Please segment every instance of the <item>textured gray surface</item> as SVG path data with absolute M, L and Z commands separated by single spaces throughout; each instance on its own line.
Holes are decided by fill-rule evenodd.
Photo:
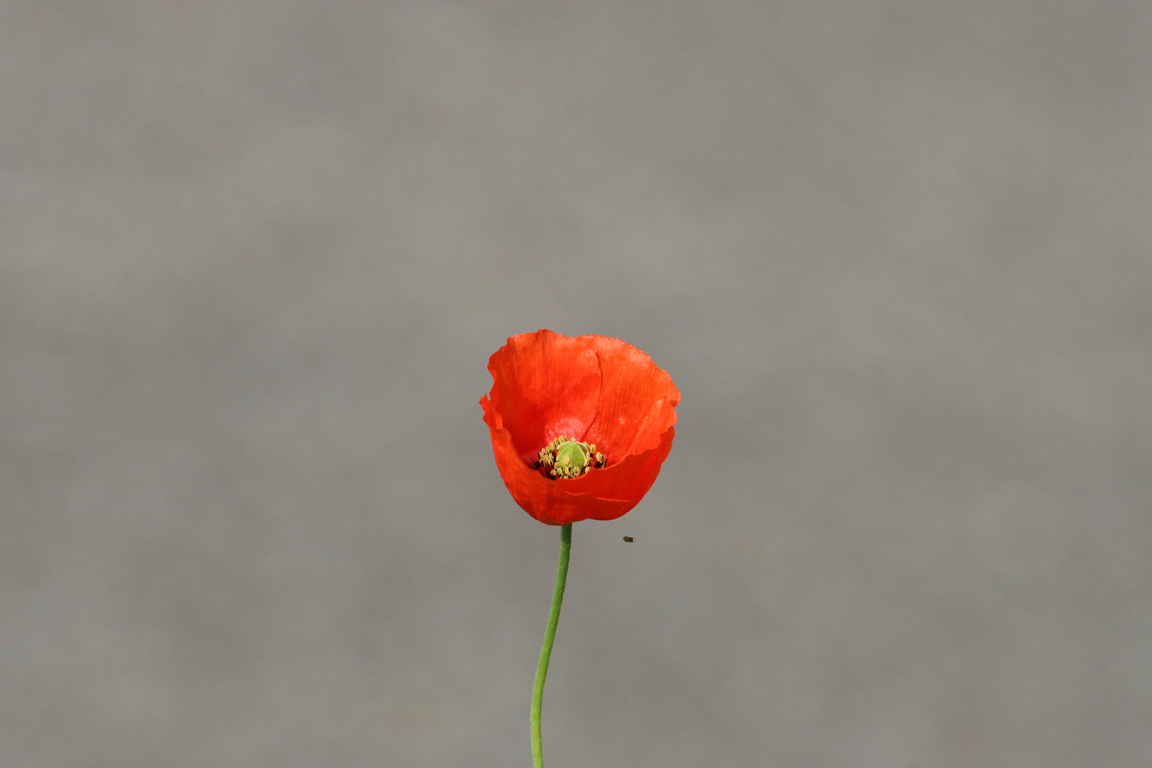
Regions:
M 571 579 L 544 706 L 549 766 L 1043 767 L 1152 765 L 1152 6 L 1145 2 L 987 3 L 394 4 L 340 3 L 0 3 L 0 767 L 7 768 L 525 766 L 528 698 L 560 537 L 516 508 L 498 480 L 477 401 L 490 385 L 485 360 L 510 334 L 539 329 L 618 336 L 651 354 L 683 391 L 677 442 L 652 493 L 623 520 L 575 526 Z

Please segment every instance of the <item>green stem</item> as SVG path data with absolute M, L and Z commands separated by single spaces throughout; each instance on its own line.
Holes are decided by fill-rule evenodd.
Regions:
M 543 768 L 541 725 L 541 711 L 544 686 L 565 589 L 571 544 L 571 524 L 561 526 L 561 546 L 555 586 L 551 608 L 537 669 L 530 712 L 530 720 L 532 732 L 531 741 L 534 768 Z

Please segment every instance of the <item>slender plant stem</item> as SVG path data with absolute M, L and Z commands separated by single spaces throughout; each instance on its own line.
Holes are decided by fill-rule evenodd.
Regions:
M 541 725 L 541 715 L 543 692 L 546 676 L 564 594 L 571 546 L 571 524 L 561 526 L 561 545 L 556 580 L 550 613 L 542 646 L 535 678 L 530 714 L 530 720 L 532 732 L 531 741 L 534 768 L 543 768 Z

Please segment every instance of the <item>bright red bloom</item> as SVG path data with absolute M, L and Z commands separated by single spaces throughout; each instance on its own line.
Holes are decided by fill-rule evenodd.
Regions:
M 612 520 L 633 509 L 653 484 L 670 449 L 680 394 L 667 372 L 657 367 L 648 355 L 618 339 L 601 336 L 567 337 L 545 330 L 514 336 L 489 359 L 488 369 L 495 380 L 491 392 L 480 400 L 489 429 L 497 466 L 508 489 L 518 504 L 534 518 L 550 525 L 564 525 L 588 519 Z M 540 452 L 558 436 L 596 445 L 594 451 L 603 453 L 606 464 L 577 477 L 552 479 L 537 469 Z

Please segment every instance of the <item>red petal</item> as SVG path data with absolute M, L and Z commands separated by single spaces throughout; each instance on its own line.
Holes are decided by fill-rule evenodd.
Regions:
M 542 329 L 536 333 L 514 336 L 490 358 L 488 368 L 495 381 L 490 397 L 512 436 L 516 452 L 524 461 L 533 462 L 542 448 L 558 435 L 574 436 L 582 440 L 595 415 L 600 393 L 600 364 L 595 352 L 579 338 L 570 338 Z
M 617 339 L 600 336 L 587 337 L 596 348 L 602 375 L 600 399 L 595 420 L 588 432 L 586 441 L 596 443 L 599 449 L 613 458 L 648 451 L 659 443 L 663 434 L 677 421 L 674 406 L 680 402 L 680 394 L 667 372 L 657 367 L 647 354 Z

